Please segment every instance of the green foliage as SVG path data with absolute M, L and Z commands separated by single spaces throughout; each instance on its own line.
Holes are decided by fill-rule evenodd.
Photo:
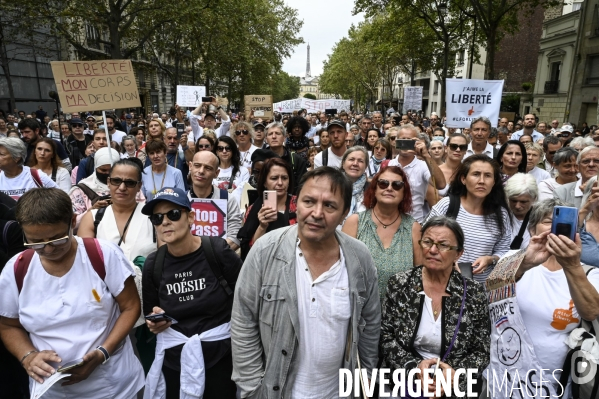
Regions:
M 302 97 L 314 100 L 318 99 L 317 98 L 314 94 L 310 93 L 307 93 Z
M 300 77 L 292 76 L 283 71 L 279 71 L 274 77 L 273 81 L 272 92 L 273 98 L 273 102 L 279 102 L 283 101 L 297 98 L 299 96 L 300 88 Z
M 510 94 L 502 97 L 502 99 L 500 107 L 500 111 L 505 112 L 517 112 L 519 111 L 520 99 L 520 95 L 514 94 Z

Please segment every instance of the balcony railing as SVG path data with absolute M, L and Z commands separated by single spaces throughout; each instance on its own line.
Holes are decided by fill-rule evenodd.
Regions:
M 544 90 L 544 94 L 555 94 L 558 92 L 559 84 L 559 80 L 555 81 L 546 81 L 545 83 Z

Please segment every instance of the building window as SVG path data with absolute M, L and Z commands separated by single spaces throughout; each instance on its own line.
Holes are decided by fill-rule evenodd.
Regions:
M 597 55 L 589 57 L 588 67 L 588 71 L 587 75 L 586 84 L 591 85 L 599 84 L 599 55 Z
M 573 13 L 574 11 L 578 11 L 580 8 L 581 10 L 582 2 L 576 2 L 572 4 L 572 9 Z
M 460 50 L 457 54 L 457 66 L 463 66 L 465 61 L 465 50 Z

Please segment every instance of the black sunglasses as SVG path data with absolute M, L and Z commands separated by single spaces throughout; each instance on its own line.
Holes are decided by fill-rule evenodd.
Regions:
M 231 148 L 232 147 L 226 146 L 217 146 L 217 151 L 222 152 L 228 152 L 232 151 Z
M 387 180 L 383 179 L 379 179 L 377 182 L 378 187 L 382 189 L 387 189 L 390 184 L 394 191 L 399 191 L 404 187 L 405 183 L 402 181 L 396 181 L 390 182 Z
M 110 184 L 116 187 L 120 187 L 123 182 L 127 188 L 133 188 L 137 186 L 140 182 L 139 181 L 131 180 L 126 180 L 119 178 L 114 178 L 108 177 Z
M 73 124 L 70 126 L 75 127 L 83 127 L 83 124 Z
M 209 144 L 199 144 L 197 145 L 198 149 L 210 149 L 211 145 Z
M 451 143 L 448 145 L 451 151 L 455 151 L 459 149 L 460 151 L 464 152 L 468 149 L 468 145 L 467 144 L 461 145 L 459 145 Z
M 235 131 L 235 134 L 238 136 L 242 134 L 244 135 L 248 135 L 249 133 L 249 131 L 247 130 L 238 130 L 240 131 Z
M 149 218 L 152 224 L 156 226 L 161 225 L 163 222 L 165 214 L 167 218 L 172 221 L 175 222 L 181 219 L 184 210 L 180 209 L 173 209 L 166 213 L 156 213 L 149 216 Z

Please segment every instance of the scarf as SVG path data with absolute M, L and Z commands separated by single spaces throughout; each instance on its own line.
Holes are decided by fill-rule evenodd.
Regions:
M 352 186 L 352 198 L 351 202 L 349 215 L 356 213 L 357 208 L 363 201 L 365 187 L 367 180 L 365 172 Z
M 309 140 L 307 137 L 303 136 L 298 140 L 290 137 L 287 140 L 286 146 L 291 149 L 295 151 L 300 150 L 304 148 L 308 148 L 309 146 Z
M 385 158 L 378 160 L 373 154 L 371 157 L 371 164 L 373 168 L 373 172 L 372 170 L 370 170 L 371 174 L 372 175 L 377 174 L 380 169 L 380 167 Z M 370 168 L 370 164 L 369 167 Z

